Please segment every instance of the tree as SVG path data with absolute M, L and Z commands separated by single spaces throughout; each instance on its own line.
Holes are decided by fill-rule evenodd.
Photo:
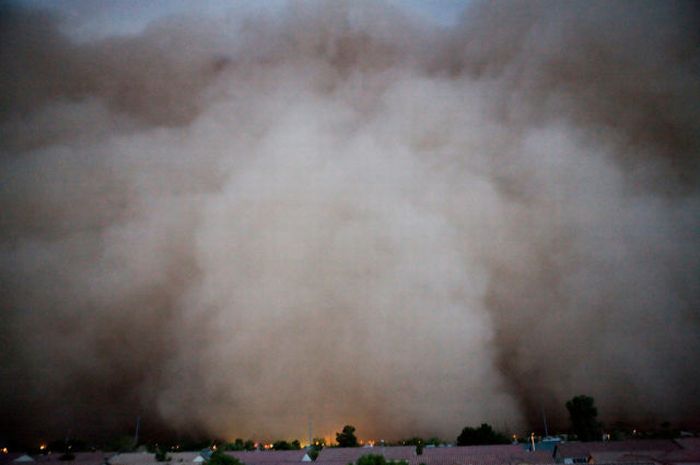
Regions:
M 382 455 L 372 454 L 368 454 L 362 456 L 357 460 L 356 465 L 408 465 L 408 462 L 404 460 L 396 461 L 387 461 Z
M 225 446 L 225 450 L 240 451 L 244 450 L 244 443 L 243 439 L 239 438 L 235 438 L 234 442 L 228 443 Z
M 425 442 L 422 438 L 418 437 L 413 437 L 402 441 L 400 442 L 404 445 L 411 445 L 415 446 L 416 450 L 416 455 L 422 455 L 424 447 L 425 447 Z
M 280 440 L 273 443 L 273 450 L 301 450 L 301 445 L 299 440 L 294 440 L 290 443 L 284 440 Z
M 316 450 L 319 451 L 323 449 L 326 445 L 326 442 L 324 438 L 314 438 L 311 445 L 311 448 Z
M 357 439 L 354 433 L 355 431 L 355 427 L 350 425 L 345 425 L 341 433 L 336 433 L 336 441 L 339 447 L 357 447 L 358 443 Z
M 510 442 L 506 436 L 493 430 L 493 429 L 488 423 L 483 423 L 477 428 L 465 427 L 457 439 L 457 444 L 460 446 L 497 444 L 509 444 Z
M 218 451 L 213 452 L 207 462 L 207 465 L 244 465 L 237 458 L 225 454 L 220 450 L 216 450 Z
M 283 440 L 278 440 L 280 441 L 275 441 L 272 446 L 273 450 L 290 450 L 291 446 L 287 441 Z
M 119 452 L 120 453 L 132 451 L 134 448 L 134 440 L 133 436 L 123 435 L 114 438 L 107 443 L 107 450 Z
M 157 447 L 155 451 L 155 460 L 159 462 L 170 461 L 171 458 L 167 456 L 167 453 L 164 447 Z
M 593 398 L 585 395 L 579 395 L 566 402 L 566 407 L 569 412 L 570 419 L 573 431 L 581 441 L 590 441 L 599 440 L 601 436 L 601 426 L 597 419 L 597 408 L 595 407 Z

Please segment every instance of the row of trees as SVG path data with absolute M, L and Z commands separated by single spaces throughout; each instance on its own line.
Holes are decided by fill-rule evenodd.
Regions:
M 293 450 L 301 449 L 300 440 L 280 440 L 266 446 L 249 439 L 238 438 L 231 442 L 206 440 L 202 441 L 184 440 L 163 445 L 153 444 L 148 447 L 148 451 L 156 453 L 156 459 L 167 460 L 166 451 L 187 450 L 199 450 L 207 448 L 234 451 L 251 451 L 256 449 Z M 598 412 L 593 398 L 585 395 L 577 395 L 565 403 L 571 423 L 571 432 L 581 441 L 601 440 L 602 425 L 597 419 Z M 466 426 L 456 439 L 456 444 L 461 446 L 495 444 L 506 444 L 511 441 L 506 435 L 493 429 L 489 424 L 483 423 L 477 427 Z M 73 457 L 73 452 L 91 449 L 85 442 L 76 439 L 53 441 L 43 448 L 43 452 L 51 451 L 64 453 L 66 461 Z M 358 447 L 360 443 L 356 435 L 356 427 L 346 424 L 341 431 L 336 433 L 336 442 L 339 447 Z M 426 440 L 419 437 L 412 437 L 389 445 L 412 445 L 416 447 L 416 452 L 420 455 L 425 447 L 430 445 L 437 446 L 445 443 L 435 436 Z M 122 452 L 134 449 L 133 438 L 125 436 L 105 445 L 108 449 Z M 326 444 L 324 439 L 316 438 L 310 446 L 310 454 L 313 459 Z M 677 431 L 670 428 L 670 424 L 664 423 L 661 432 L 647 437 L 673 437 Z M 634 434 L 638 434 L 635 429 Z
M 601 440 L 602 425 L 597 419 L 598 412 L 593 398 L 585 395 L 579 395 L 566 402 L 566 407 L 569 413 L 573 433 L 579 440 L 586 441 Z M 488 423 L 483 423 L 478 427 L 465 427 L 455 441 L 460 446 L 506 444 L 511 442 L 508 436 L 495 430 Z M 336 441 L 339 447 L 355 447 L 359 446 L 355 431 L 355 427 L 347 424 L 340 433 L 336 433 Z M 426 441 L 418 437 L 414 437 L 400 442 L 404 445 L 415 445 L 417 454 L 420 455 L 427 444 L 439 445 L 441 441 L 436 437 Z

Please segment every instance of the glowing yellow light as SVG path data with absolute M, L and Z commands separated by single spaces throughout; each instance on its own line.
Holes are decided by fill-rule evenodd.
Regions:
M 2 453 L 7 454 L 9 452 L 7 447 L 3 447 L 2 449 Z
M 47 445 L 42 443 L 40 446 L 40 450 L 45 450 L 47 446 L 45 446 Z

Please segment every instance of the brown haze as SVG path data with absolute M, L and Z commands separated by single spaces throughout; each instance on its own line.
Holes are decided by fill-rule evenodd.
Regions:
M 0 405 L 4 423 L 0 438 L 129 432 L 137 414 L 147 426 L 230 437 L 305 438 L 309 415 L 316 435 L 328 435 L 350 422 L 364 438 L 436 433 L 452 440 L 464 425 L 485 421 L 512 430 L 537 426 L 541 405 L 565 426 L 564 401 L 580 392 L 594 396 L 604 419 L 692 422 L 700 417 L 700 54 L 696 2 L 474 3 L 454 28 L 432 26 L 377 3 L 295 3 L 283 12 L 242 19 L 168 18 L 150 25 L 139 35 L 76 43 L 62 35 L 55 17 L 6 7 L 0 29 L 0 270 L 2 316 Z

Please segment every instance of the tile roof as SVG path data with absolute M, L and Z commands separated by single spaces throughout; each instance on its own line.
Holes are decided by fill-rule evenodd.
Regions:
M 158 462 L 155 458 L 155 454 L 144 452 L 137 452 L 133 453 L 123 453 L 112 456 L 109 460 L 109 465 L 172 465 L 181 463 L 184 464 L 192 464 L 195 459 L 200 456 L 200 452 L 168 452 L 166 456 L 170 458 L 170 460 L 166 462 Z
M 494 446 L 475 446 L 444 448 L 426 449 L 421 457 L 426 465 L 494 465 L 517 464 L 553 464 L 554 460 L 551 453 L 547 451 L 538 451 L 532 452 L 525 450 L 519 445 L 498 445 Z
M 224 452 L 228 455 L 235 457 L 246 465 L 264 465 L 287 464 L 294 464 L 301 463 L 306 451 L 307 450 L 282 450 L 276 451 L 272 450 L 268 451 L 230 451 Z
M 687 438 L 679 438 L 674 440 L 678 445 L 684 449 L 700 449 L 700 437 L 689 437 Z
M 624 441 L 609 441 L 587 442 L 569 442 L 563 443 L 557 447 L 556 456 L 558 458 L 588 457 L 596 453 L 615 452 L 659 451 L 666 452 L 679 449 L 681 447 L 671 440 L 628 440 Z
M 24 453 L 14 452 L 10 452 L 8 453 L 0 453 L 0 465 L 10 464 L 11 463 L 16 459 L 24 455 Z
M 113 465 L 124 465 L 139 464 L 152 463 L 156 462 L 154 453 L 142 452 L 131 452 L 129 453 L 121 453 L 114 456 L 110 458 L 109 463 Z
M 415 455 L 415 446 L 409 446 L 385 447 L 378 446 L 374 447 L 366 447 L 348 448 L 332 447 L 321 450 L 315 463 L 324 464 L 335 464 L 339 463 L 343 465 L 357 460 L 362 456 L 371 454 L 378 455 L 382 455 L 388 460 L 406 460 Z
M 382 455 L 388 460 L 405 460 L 411 465 L 509 465 L 532 464 L 553 464 L 554 460 L 551 453 L 545 451 L 531 452 L 524 450 L 518 445 L 493 446 L 448 447 L 440 448 L 425 448 L 421 456 L 416 455 L 414 446 L 361 448 L 327 448 L 322 451 L 316 461 L 319 465 L 346 465 L 359 459 L 362 455 L 373 454 Z
M 104 464 L 110 456 L 115 454 L 106 453 L 101 451 L 94 452 L 74 452 L 74 459 L 70 461 L 61 461 L 60 458 L 63 454 L 59 452 L 54 452 L 49 454 L 34 456 L 36 462 L 45 464 L 52 463 L 64 465 L 72 463 L 75 463 L 83 465 L 92 465 L 90 464 L 99 465 Z

